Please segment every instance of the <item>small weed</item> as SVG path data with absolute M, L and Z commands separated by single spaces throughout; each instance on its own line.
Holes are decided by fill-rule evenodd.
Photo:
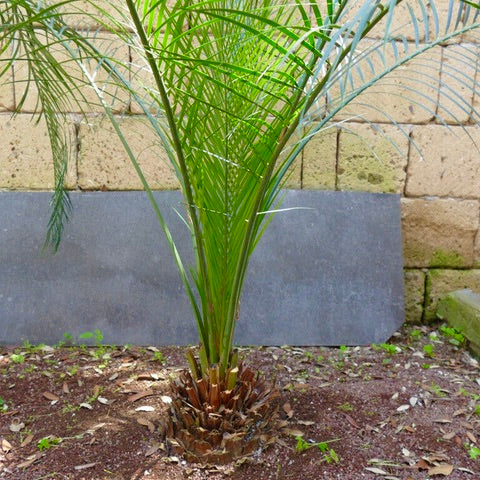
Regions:
M 86 399 L 86 403 L 91 404 L 95 402 L 102 393 L 103 391 L 103 387 L 99 387 L 97 391 L 92 395 Z
M 50 437 L 45 437 L 39 440 L 37 444 L 37 447 L 39 451 L 47 450 L 54 446 L 59 444 L 62 440 L 59 438 L 48 436 Z
M 344 360 L 348 360 L 349 349 L 347 346 L 343 345 L 339 347 L 339 352 L 338 357 L 339 361 L 343 363 Z
M 5 400 L 1 397 L 0 398 L 0 412 L 6 412 L 8 410 L 8 406 Z
M 59 341 L 57 345 L 57 347 L 69 346 L 73 346 L 75 343 L 73 336 L 71 333 L 66 332 L 63 336 L 63 340 Z
M 380 343 L 382 344 L 372 344 L 372 346 L 376 351 L 382 350 L 388 354 L 391 355 L 398 353 L 398 349 L 395 345 L 384 343 Z
M 79 369 L 78 365 L 74 365 L 72 366 L 68 366 L 67 369 L 67 374 L 72 377 L 77 373 Z
M 430 368 L 430 364 L 425 363 L 420 366 L 424 369 L 428 369 Z
M 79 339 L 94 339 L 95 347 L 96 347 L 91 353 L 95 359 L 100 360 L 104 360 L 104 361 L 100 368 L 104 368 L 107 366 L 109 358 L 105 357 L 110 347 L 102 345 L 104 337 L 102 333 L 99 329 L 95 329 L 94 332 L 88 331 L 83 333 L 79 335 Z M 81 345 L 79 346 L 85 348 L 85 345 Z
M 50 358 L 44 358 L 44 362 L 49 365 L 57 365 L 58 363 L 58 361 L 54 359 Z
M 474 413 L 474 414 L 480 416 L 480 404 L 478 404 L 475 406 Z
M 335 451 L 334 449 L 328 448 L 326 444 L 322 442 L 319 446 L 320 450 L 325 453 L 324 454 L 324 459 L 328 464 L 333 463 L 339 463 L 339 459 L 338 455 Z
M 431 344 L 425 344 L 423 348 L 423 352 L 429 357 L 431 358 L 434 357 L 434 346 Z
M 339 463 L 339 458 L 337 454 L 334 449 L 330 448 L 328 444 L 338 440 L 333 440 L 322 442 L 318 442 L 308 441 L 304 440 L 301 436 L 296 436 L 297 443 L 296 446 L 296 452 L 303 452 L 313 447 L 317 447 L 323 454 L 323 460 L 327 463 Z
M 460 394 L 465 396 L 470 397 L 476 402 L 479 400 L 480 400 L 480 394 L 472 393 L 462 387 L 458 390 Z
M 314 357 L 312 353 L 313 352 L 307 351 L 305 352 L 304 353 L 304 354 L 307 360 L 313 360 Z
M 152 356 L 152 360 L 158 362 L 162 364 L 166 364 L 167 360 L 163 353 L 159 351 L 154 351 Z
M 28 352 L 29 353 L 35 353 L 41 350 L 45 347 L 45 344 L 42 343 L 37 345 L 33 345 L 27 340 L 23 342 L 22 349 Z
M 449 338 L 449 343 L 458 346 L 464 343 L 465 342 L 465 338 L 462 334 L 458 329 L 452 327 L 442 326 L 441 328 L 440 326 L 440 331 L 445 337 Z
M 316 363 L 320 364 L 321 363 L 324 361 L 324 356 L 322 355 L 318 355 L 316 359 Z
M 354 410 L 354 408 L 350 403 L 346 402 L 340 405 L 337 405 L 337 409 L 338 409 L 344 412 L 350 412 Z
M 422 334 L 421 330 L 415 329 L 413 329 L 410 333 L 409 335 L 412 340 L 417 341 L 419 340 L 422 335 Z
M 431 391 L 438 397 L 445 397 L 446 395 L 446 393 L 442 391 L 441 387 L 438 385 L 434 383 L 432 383 L 431 386 Z
M 14 363 L 20 364 L 25 362 L 25 357 L 23 354 L 19 353 L 20 354 L 13 354 L 10 356 L 10 360 Z
M 62 412 L 63 414 L 75 412 L 81 407 L 71 404 L 66 404 L 62 409 Z
M 79 336 L 80 339 L 95 339 L 95 344 L 100 346 L 102 342 L 104 337 L 102 333 L 99 329 L 95 329 L 95 331 L 94 332 L 88 331 L 81 334 Z
M 477 447 L 473 445 L 469 445 L 468 443 L 466 444 L 465 445 L 466 450 L 467 449 L 469 457 L 474 460 L 480 459 L 480 448 Z

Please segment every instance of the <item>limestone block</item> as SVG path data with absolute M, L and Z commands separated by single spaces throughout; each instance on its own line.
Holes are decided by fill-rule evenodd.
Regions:
M 72 89 L 76 102 L 71 101 L 62 107 L 67 111 L 102 112 L 103 108 L 97 94 L 84 73 L 84 68 L 94 81 L 106 104 L 110 106 L 114 112 L 124 111 L 129 107 L 130 99 L 129 93 L 121 89 L 113 78 L 100 67 L 98 63 L 88 58 L 83 59 L 82 63 L 83 67 L 79 66 L 71 56 L 59 43 L 48 47 L 49 51 L 62 65 L 66 72 L 72 78 Z M 93 32 L 91 38 L 86 37 L 101 53 L 114 59 L 119 72 L 128 79 L 129 75 L 129 47 L 112 34 L 104 32 Z M 18 108 L 19 101 L 24 95 L 28 87 L 28 94 L 21 107 L 21 112 L 31 112 L 39 110 L 38 97 L 38 91 L 34 82 L 28 82 L 28 75 L 27 62 L 20 56 L 19 60 L 15 62 L 14 68 L 15 80 L 15 96 Z
M 157 113 L 159 109 L 155 102 L 151 98 L 150 93 L 157 91 L 152 73 L 150 68 L 147 64 L 144 59 L 140 58 L 139 53 L 132 49 L 131 70 L 130 79 L 133 90 L 138 98 L 132 95 L 130 106 L 130 113 L 143 114 L 144 112 L 143 108 L 139 105 L 139 101 L 144 105 L 146 105 L 151 113 Z
M 469 43 L 480 44 L 480 30 L 479 28 L 475 28 L 470 30 L 462 35 L 461 40 L 461 41 Z M 470 15 L 469 17 L 470 23 L 472 23 L 471 21 L 472 17 Z M 476 21 L 478 22 L 478 16 Z
M 476 355 L 480 355 L 480 295 L 467 289 L 450 293 L 444 298 L 439 301 L 437 309 L 437 315 L 440 319 L 445 320 L 452 326 L 457 329 L 468 339 L 470 347 Z
M 474 94 L 472 103 L 473 105 L 472 111 L 480 112 L 480 90 L 478 87 L 480 84 L 480 60 L 478 57 L 480 57 L 480 52 L 478 56 L 477 59 L 476 67 L 475 80 L 475 84 L 476 86 Z M 476 47 L 480 49 L 480 46 Z
M 478 231 L 475 237 L 474 250 L 474 261 L 473 266 L 476 268 L 480 268 L 480 234 Z
M 475 198 L 480 198 L 480 154 L 473 142 L 480 144 L 480 127 L 453 127 L 449 130 L 443 126 L 432 125 L 414 127 L 413 134 L 413 140 L 422 153 L 423 159 L 417 149 L 412 148 L 408 170 L 406 193 L 413 196 L 427 195 Z
M 435 7 L 437 15 L 439 35 L 444 35 L 448 32 L 454 31 L 455 27 L 455 23 L 460 9 L 466 7 L 460 2 L 451 2 L 451 0 L 435 0 Z M 456 36 L 446 41 L 445 43 L 451 44 L 460 42 L 463 38 L 460 36 Z M 435 29 L 435 25 L 432 13 L 433 13 L 431 7 L 429 7 L 431 19 L 431 27 Z M 453 3 L 453 8 L 451 7 L 450 3 Z
M 475 200 L 431 199 L 413 199 L 403 198 L 402 203 L 402 221 L 404 262 L 406 267 L 471 267 L 473 263 L 473 252 L 474 240 L 479 224 L 479 202 Z
M 410 323 L 420 323 L 422 319 L 425 290 L 425 272 L 421 270 L 410 270 L 406 269 L 404 273 L 405 316 L 405 320 Z
M 292 189 L 301 189 L 302 187 L 301 181 L 302 175 L 303 153 L 304 152 L 300 152 L 295 159 L 290 167 L 286 177 L 285 184 L 285 188 Z M 299 136 L 294 134 L 287 143 L 279 158 L 280 162 L 284 161 L 287 156 L 291 154 L 293 149 L 297 146 L 299 140 L 300 140 Z
M 13 81 L 13 71 L 11 67 L 9 70 L 0 77 L 0 111 L 4 111 L 13 110 L 14 106 Z M 6 60 L 8 57 L 8 53 L 0 53 L 0 72 L 6 65 Z
M 422 9 L 417 1 L 411 0 L 406 0 L 395 7 L 391 27 L 391 35 L 403 35 L 409 40 L 415 40 L 415 30 L 413 26 L 411 14 L 414 16 L 417 23 L 424 21 Z M 360 1 L 358 2 L 351 2 L 351 5 L 346 8 L 345 12 L 340 21 L 342 24 L 344 19 L 353 19 L 362 7 L 369 2 Z M 386 19 L 384 19 L 369 33 L 369 37 L 383 39 L 384 37 L 386 23 Z M 419 37 L 422 41 L 424 39 L 423 30 L 423 28 Z
M 95 80 L 96 85 L 100 89 L 102 97 L 108 106 L 115 112 L 124 112 L 129 108 L 130 100 L 130 94 L 122 88 L 112 76 L 106 72 L 102 70 L 98 62 L 87 60 L 83 62 L 84 66 L 89 73 Z M 90 39 L 94 46 L 103 54 L 114 59 L 115 67 L 121 76 L 128 80 L 130 77 L 130 50 L 127 44 L 121 41 L 112 34 L 103 33 L 101 34 L 95 34 L 94 38 Z M 73 73 L 80 81 L 80 91 L 85 97 L 86 104 L 82 103 L 81 106 L 87 111 L 103 111 L 97 95 L 94 90 L 87 82 L 87 79 L 76 65 L 73 69 Z
M 104 0 L 98 0 L 94 3 L 89 1 L 82 0 L 78 0 L 74 2 L 70 2 L 61 10 L 68 24 L 74 27 L 79 28 L 104 27 L 105 21 L 110 29 L 115 25 L 111 22 L 106 22 L 106 16 L 100 11 L 102 10 L 112 17 L 114 21 L 125 23 L 125 18 L 130 19 L 128 10 L 123 0 L 108 1 Z M 177 0 L 167 0 L 167 5 L 171 6 L 175 4 Z M 138 7 L 137 11 L 142 12 L 142 7 Z
M 14 109 L 13 85 L 11 77 L 9 79 L 4 77 L 0 86 L 0 111 L 10 111 Z
M 114 24 L 109 21 L 106 22 L 107 15 L 112 17 L 116 21 L 121 22 L 123 17 L 128 14 L 127 8 L 122 0 L 111 1 L 99 0 L 93 2 L 82 0 L 76 0 L 78 1 L 70 2 L 59 9 L 64 16 L 64 20 L 72 27 L 78 29 L 82 29 L 102 26 L 105 21 L 111 28 Z M 101 11 L 105 12 L 102 15 Z
M 106 119 L 100 117 L 91 119 L 90 125 L 80 124 L 79 181 L 79 185 L 82 189 L 93 190 L 99 189 L 118 190 L 134 190 L 143 188 L 131 162 L 113 128 Z M 142 169 L 144 174 L 152 189 L 171 189 L 178 188 L 179 184 L 168 162 L 167 154 L 164 149 L 159 143 L 158 137 L 153 133 L 144 117 L 138 116 L 129 116 L 121 119 L 120 125 L 123 132 Z
M 389 123 L 393 120 L 400 123 L 425 123 L 433 118 L 437 102 L 441 60 L 441 52 L 440 48 L 435 48 L 397 68 L 352 100 L 335 118 L 344 120 L 359 119 L 365 119 L 372 122 L 385 122 Z M 387 45 L 376 53 L 367 55 L 368 60 L 360 60 L 352 72 L 351 78 L 355 89 L 360 88 L 373 78 L 372 65 L 375 70 L 375 75 L 379 75 L 390 68 L 395 64 L 395 52 L 391 45 Z M 397 42 L 395 46 L 399 58 L 403 58 L 406 54 L 405 45 L 409 46 L 407 53 L 413 52 L 416 48 L 414 44 L 405 44 Z M 341 100 L 340 91 L 338 85 L 331 87 L 331 109 Z M 362 48 L 366 51 L 371 46 L 371 42 L 362 42 Z M 350 83 L 347 83 L 347 94 L 352 91 Z
M 338 184 L 339 190 L 350 190 L 391 193 L 402 193 L 404 184 L 409 142 L 408 131 L 402 132 L 391 125 L 374 125 L 349 123 L 344 125 L 340 133 L 339 148 Z
M 131 113 L 140 114 L 144 114 L 145 105 L 151 113 L 156 114 L 164 108 L 159 109 L 157 102 L 151 99 L 160 97 L 150 65 L 140 49 L 136 48 L 131 48 L 131 56 L 130 79 L 132 90 L 137 95 L 132 95 L 130 109 Z M 177 88 L 182 89 L 186 81 L 187 77 L 177 75 L 174 79 L 170 79 L 169 83 Z M 199 45 L 199 42 L 194 40 L 193 44 L 196 49 Z
M 462 270 L 434 269 L 428 272 L 426 282 L 427 287 L 426 292 L 426 305 L 424 319 L 426 321 L 433 321 L 436 317 L 436 311 L 439 300 L 452 291 L 469 288 L 475 291 L 480 291 L 480 269 Z
M 479 47 L 475 45 L 462 43 L 458 45 L 450 45 L 443 48 L 442 53 L 441 82 L 440 89 L 438 113 L 439 117 L 438 122 L 445 121 L 451 123 L 465 123 L 469 121 L 472 113 L 472 105 L 474 92 L 477 57 L 480 52 Z
M 335 190 L 336 186 L 337 138 L 338 129 L 334 128 L 328 128 L 315 134 L 305 147 L 304 152 L 302 186 L 307 189 L 316 189 Z
M 292 165 L 285 181 L 284 187 L 288 189 L 301 189 L 301 181 L 302 159 L 302 153 L 300 153 L 294 161 Z
M 31 115 L 18 115 L 13 118 L 8 114 L 0 114 L 0 137 L 3 141 L 0 151 L 0 188 L 17 189 L 52 189 L 54 185 L 54 172 L 49 139 L 44 119 L 37 125 Z M 73 188 L 76 183 L 76 175 L 75 162 L 70 162 L 67 178 L 67 188 Z

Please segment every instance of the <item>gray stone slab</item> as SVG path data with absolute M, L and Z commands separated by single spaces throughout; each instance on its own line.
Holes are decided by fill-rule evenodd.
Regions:
M 17 344 L 22 341 L 56 343 L 66 331 L 75 335 L 98 328 L 104 335 L 106 343 L 121 344 L 129 343 L 162 345 L 196 343 L 197 337 L 192 315 L 167 244 L 146 197 L 142 192 L 71 193 L 74 212 L 57 255 L 52 256 L 41 251 L 48 217 L 50 193 L 0 192 L 0 344 Z M 283 212 L 276 215 L 253 255 L 246 280 L 236 338 L 238 344 L 282 345 L 351 345 L 384 342 L 404 322 L 402 255 L 399 196 L 393 195 L 346 192 L 288 191 L 282 207 L 308 207 L 304 209 Z M 191 258 L 189 234 L 172 207 L 182 208 L 178 192 L 157 192 L 157 196 L 182 253 Z

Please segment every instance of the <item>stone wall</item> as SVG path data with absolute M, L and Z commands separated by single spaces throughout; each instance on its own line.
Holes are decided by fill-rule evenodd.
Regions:
M 480 129 L 472 124 L 469 109 L 462 109 L 449 98 L 449 88 L 465 92 L 465 97 L 472 109 L 480 107 L 480 91 L 473 96 L 463 83 L 450 78 L 457 68 L 466 69 L 457 60 L 466 52 L 474 58 L 480 53 L 480 46 L 472 35 L 467 35 L 428 54 L 428 59 L 406 66 L 402 72 L 402 79 L 393 90 L 385 85 L 372 92 L 368 91 L 352 105 L 350 113 L 339 117 L 340 124 L 322 132 L 311 141 L 298 159 L 287 186 L 293 188 L 401 193 L 403 231 L 407 322 L 429 321 L 434 318 L 435 304 L 441 296 L 450 290 L 467 287 L 480 291 L 480 153 L 471 140 L 475 140 L 480 147 Z M 30 92 L 19 114 L 12 118 L 11 111 L 19 104 L 24 87 L 22 65 L 18 63 L 0 87 L 0 188 L 6 190 L 47 190 L 53 187 L 53 170 L 50 159 L 50 149 L 44 123 L 35 126 L 30 113 L 36 106 L 35 91 Z M 76 150 L 68 175 L 68 187 L 74 190 L 133 190 L 142 188 L 133 168 L 110 127 L 94 116 L 88 127 L 74 113 L 70 117 L 72 137 Z M 126 118 L 134 149 L 138 152 L 140 163 L 153 187 L 159 189 L 174 189 L 178 185 L 161 148 L 155 145 L 155 138 L 143 127 L 144 121 L 128 98 L 120 98 L 119 111 L 126 105 L 132 115 Z M 423 94 L 436 98 L 462 122 L 461 126 L 456 125 L 451 115 L 435 106 L 420 108 L 424 103 Z M 474 61 L 470 64 L 468 77 L 480 83 L 479 64 Z M 414 99 L 407 100 L 401 95 L 413 85 L 420 91 Z M 446 6 L 448 2 L 444 0 L 439 11 L 440 18 L 446 18 Z M 128 60 L 132 53 L 120 46 L 119 55 Z M 444 118 L 449 128 L 435 120 L 436 112 Z M 378 108 L 365 109 L 366 102 Z M 391 119 L 397 122 L 398 126 L 392 126 Z M 440 86 L 441 81 L 450 87 Z

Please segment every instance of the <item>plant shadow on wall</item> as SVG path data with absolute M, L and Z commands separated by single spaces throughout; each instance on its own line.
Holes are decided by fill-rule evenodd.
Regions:
M 48 126 L 54 162 L 56 190 L 52 200 L 53 211 L 46 240 L 56 249 L 71 208 L 64 186 L 70 152 L 65 112 L 80 111 L 88 118 L 86 105 L 93 102 L 81 86 L 89 86 L 120 138 L 150 200 L 170 246 L 192 307 L 199 335 L 198 358 L 191 349 L 186 352 L 190 368 L 172 383 L 174 397 L 169 418 L 161 431 L 170 448 L 192 460 L 222 463 L 256 451 L 268 442 L 268 432 L 275 415 L 275 387 L 264 382 L 255 371 L 244 366 L 232 344 L 248 260 L 273 214 L 281 208 L 281 189 L 298 154 L 315 134 L 333 127 L 339 114 L 356 102 L 364 91 L 385 85 L 392 74 L 401 77 L 404 64 L 421 60 L 430 67 L 416 80 L 419 91 L 424 83 L 435 82 L 439 66 L 428 55 L 429 50 L 465 33 L 472 34 L 480 25 L 475 2 L 450 1 L 446 19 L 441 17 L 434 1 L 415 1 L 419 14 L 399 0 L 302 2 L 244 0 L 189 2 L 143 1 L 108 2 L 37 2 L 21 0 L 2 2 L 0 40 L 4 58 L 0 72 L 4 74 L 13 62 L 25 62 L 29 72 L 27 86 L 36 84 L 39 95 L 39 108 Z M 165 150 L 181 186 L 185 208 L 185 224 L 191 233 L 196 264 L 185 267 L 131 145 L 121 117 L 115 115 L 115 99 L 124 95 L 131 97 L 132 109 L 143 114 Z M 443 97 L 478 123 L 478 111 L 470 112 L 470 104 L 445 81 Z M 435 115 L 437 100 L 408 87 L 399 94 Z M 115 37 L 115 45 L 128 46 L 132 61 L 122 61 L 104 38 L 106 32 Z M 458 66 L 445 77 L 454 77 L 471 90 L 479 86 Z M 101 24 L 99 31 L 71 27 L 79 24 L 79 14 Z M 466 67 L 476 62 L 474 51 L 464 50 L 457 60 Z M 403 34 L 407 22 L 415 40 L 409 43 Z M 446 109 L 441 110 L 455 120 L 455 114 Z M 381 105 L 371 105 L 372 110 L 382 111 Z M 405 127 L 396 126 L 408 138 Z M 17 106 L 18 110 L 26 97 L 21 97 Z

